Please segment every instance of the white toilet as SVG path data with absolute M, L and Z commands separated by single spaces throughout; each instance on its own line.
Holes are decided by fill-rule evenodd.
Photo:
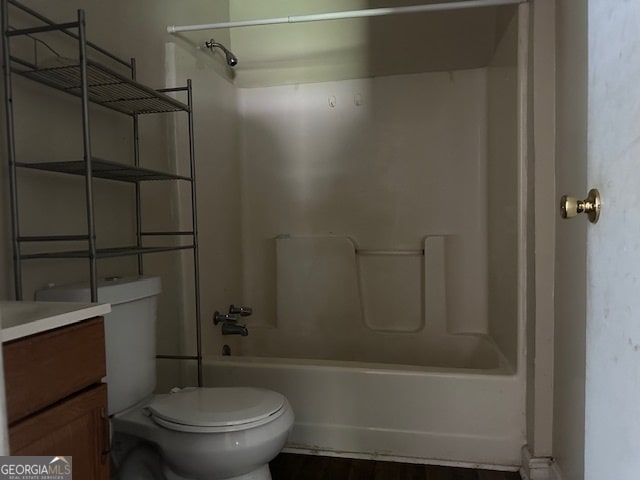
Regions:
M 186 388 L 170 394 L 154 395 L 155 381 L 155 325 L 160 279 L 156 277 L 106 278 L 99 282 L 99 301 L 112 304 L 112 312 L 105 317 L 105 334 L 110 415 L 114 434 L 112 442 L 114 460 L 121 480 L 224 480 L 263 480 L 271 478 L 267 463 L 283 449 L 294 420 L 293 412 L 285 396 L 272 391 L 247 387 L 223 388 Z M 47 288 L 36 293 L 36 300 L 86 302 L 89 297 L 89 287 L 85 284 Z

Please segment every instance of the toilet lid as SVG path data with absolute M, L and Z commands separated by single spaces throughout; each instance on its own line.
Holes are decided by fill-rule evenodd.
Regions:
M 280 393 L 262 389 L 246 387 L 234 388 L 188 388 L 172 394 L 158 396 L 147 406 L 155 421 L 166 427 L 178 430 L 193 431 L 201 429 L 211 429 L 210 431 L 230 429 L 234 430 L 259 424 L 266 423 L 272 415 L 281 409 L 286 401 Z

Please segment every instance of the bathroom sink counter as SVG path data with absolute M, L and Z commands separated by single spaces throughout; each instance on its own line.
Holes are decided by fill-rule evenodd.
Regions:
M 111 311 L 110 304 L 81 303 L 69 302 L 41 302 L 14 301 L 10 302 L 0 302 L 0 321 L 2 333 L 2 343 L 6 342 L 79 322 L 91 318 L 104 315 Z

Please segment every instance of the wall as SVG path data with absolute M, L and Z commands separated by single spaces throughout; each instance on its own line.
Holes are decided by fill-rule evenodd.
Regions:
M 83 2 L 27 3 L 55 21 L 74 20 L 78 6 L 86 10 L 88 39 L 125 59 L 136 57 L 139 80 L 155 87 L 174 86 L 193 76 L 196 157 L 202 173 L 198 179 L 200 217 L 204 219 L 200 237 L 201 244 L 212 248 L 204 248 L 201 260 L 202 318 L 208 318 L 215 308 L 223 308 L 228 294 L 234 298 L 234 272 L 238 272 L 239 254 L 233 254 L 240 227 L 232 212 L 239 210 L 233 203 L 234 194 L 239 200 L 237 184 L 233 182 L 235 131 L 235 95 L 228 80 L 230 75 L 220 58 L 202 47 L 205 37 L 201 34 L 169 36 L 164 28 L 170 23 L 193 23 L 204 14 L 220 21 L 228 20 L 228 1 L 193 1 L 186 5 L 157 1 L 107 3 L 87 0 Z M 51 154 L 65 158 L 67 153 L 77 157 L 79 150 L 78 103 L 74 100 L 25 81 L 16 81 L 16 89 L 21 157 L 29 161 L 52 159 Z M 145 256 L 145 273 L 162 275 L 164 293 L 160 297 L 158 347 L 162 354 L 195 354 L 192 307 L 193 295 L 191 254 L 167 253 Z M 26 176 L 20 195 L 21 209 L 28 233 L 69 232 L 82 233 L 85 228 L 82 189 L 80 180 L 47 174 Z M 96 180 L 96 206 L 97 228 L 100 246 L 129 244 L 133 238 L 133 188 L 111 182 Z M 140 118 L 141 153 L 144 166 L 172 171 L 185 159 L 184 119 L 176 121 L 169 115 Z M 160 183 L 143 186 L 144 229 L 172 229 L 187 225 L 188 187 Z M 132 158 L 130 120 L 92 107 L 92 130 L 95 156 L 127 162 Z M 27 299 L 35 289 L 52 281 L 63 283 L 87 279 L 86 261 L 28 262 L 25 269 Z M 2 272 L 0 279 L 1 298 L 12 298 L 12 276 L 5 152 L 3 148 L 0 181 L 4 198 L 0 221 L 3 234 L 0 245 Z M 193 383 L 193 376 L 184 377 L 178 362 L 161 361 L 161 388 L 177 384 Z M 99 275 L 135 273 L 135 258 L 99 261 Z M 231 206 L 229 210 L 210 207 L 222 201 Z M 229 41 L 227 34 L 219 37 L 224 43 Z M 65 55 L 73 56 L 74 50 L 65 50 Z M 215 345 L 208 336 L 204 342 Z
M 486 279 L 486 70 L 473 70 L 240 90 L 240 110 L 242 117 L 242 177 L 243 301 L 253 306 L 256 312 L 250 322 L 252 334 L 242 342 L 244 353 L 281 355 L 279 345 L 309 351 L 331 342 L 365 354 L 367 329 L 361 332 L 357 297 L 350 297 L 347 276 L 325 281 L 325 286 L 339 282 L 345 287 L 333 297 L 327 288 L 305 288 L 306 309 L 287 313 L 309 332 L 293 341 L 291 330 L 281 327 L 282 308 L 289 308 L 275 288 L 281 280 L 280 249 L 276 255 L 276 237 L 286 235 L 294 239 L 307 238 L 307 256 L 289 257 L 298 267 L 299 280 L 291 282 L 298 291 L 323 273 L 304 275 L 304 264 L 324 264 L 311 244 L 327 238 L 352 239 L 358 249 L 404 250 L 421 249 L 427 236 L 446 235 L 447 280 L 446 327 L 436 316 L 426 316 L 427 325 L 441 322 L 441 331 L 464 333 L 487 333 Z M 396 285 L 398 291 L 421 284 L 420 272 L 412 280 L 388 278 L 387 286 Z M 404 308 L 390 315 L 388 329 L 405 323 L 408 311 Z M 313 304 L 331 305 L 314 314 Z M 354 343 L 344 339 L 360 331 Z M 337 322 L 340 334 L 329 326 Z
M 201 312 L 203 323 L 203 344 L 205 354 L 220 355 L 223 343 L 233 343 L 235 339 L 220 337 L 219 328 L 212 328 L 211 320 L 216 309 L 225 313 L 230 303 L 240 304 L 242 298 L 240 285 L 242 272 L 241 251 L 241 230 L 240 203 L 241 199 L 240 176 L 241 166 L 238 160 L 238 133 L 237 90 L 224 76 L 213 71 L 213 60 L 206 51 L 194 56 L 189 50 L 175 48 L 175 58 L 178 84 L 191 77 L 194 93 L 194 112 L 197 168 L 198 219 L 200 250 L 200 276 Z M 193 304 L 190 296 L 193 290 L 187 287 L 184 333 L 186 340 L 184 352 L 195 352 L 195 330 Z M 187 253 L 183 266 L 183 280 L 189 283 L 192 277 L 192 258 Z M 188 189 L 183 194 L 183 207 L 189 203 Z M 188 206 L 183 212 L 185 216 L 190 215 Z M 193 376 L 189 379 L 193 384 Z
M 518 180 L 518 85 L 517 57 L 518 49 L 518 16 L 513 14 L 488 67 L 487 99 L 488 119 L 487 201 L 488 243 L 488 285 L 489 333 L 512 365 L 517 365 L 518 309 L 518 201 L 519 195 Z
M 529 61 L 530 75 L 529 101 L 532 108 L 533 143 L 530 147 L 534 167 L 535 221 L 535 313 L 531 315 L 527 330 L 527 446 L 533 457 L 552 457 L 553 419 L 553 359 L 555 222 L 558 211 L 555 188 L 555 2 L 535 1 L 531 9 L 530 28 L 530 46 L 532 54 Z
M 236 85 L 248 87 L 327 81 L 424 72 L 470 69 L 485 66 L 489 62 L 499 33 L 496 15 L 501 9 L 479 8 L 477 9 L 413 14 L 284 25 L 278 25 L 233 29 L 231 33 L 232 48 L 240 60 L 237 70 Z M 418 4 L 424 4 L 423 0 L 327 0 L 320 2 L 289 0 L 233 0 L 230 12 L 232 20 L 256 19 Z
M 554 456 L 566 480 L 582 479 L 584 475 L 585 401 L 585 361 L 586 249 L 584 241 L 576 240 L 586 238 L 587 221 L 568 222 L 561 220 L 557 215 L 556 234 L 554 365 L 554 405 L 553 450 Z M 558 188 L 556 198 L 565 193 L 581 195 L 587 184 L 584 160 L 587 156 L 587 15 L 586 3 L 581 1 L 556 1 L 556 87 L 557 91 L 556 122 L 556 175 Z

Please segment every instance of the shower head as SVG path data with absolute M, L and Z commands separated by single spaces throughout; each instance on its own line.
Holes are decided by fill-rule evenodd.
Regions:
M 237 57 L 229 50 L 223 45 L 219 43 L 214 41 L 214 39 L 209 39 L 211 40 L 205 42 L 205 46 L 210 49 L 219 48 L 224 52 L 226 59 L 227 64 L 231 67 L 235 67 L 238 63 Z

